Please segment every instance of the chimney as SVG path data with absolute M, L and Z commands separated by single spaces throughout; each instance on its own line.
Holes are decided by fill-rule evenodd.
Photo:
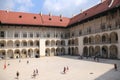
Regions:
M 40 16 L 42 16 L 42 12 L 40 12 Z
M 52 13 L 50 11 L 49 16 L 52 17 Z
M 62 18 L 62 14 L 60 14 L 60 18 Z

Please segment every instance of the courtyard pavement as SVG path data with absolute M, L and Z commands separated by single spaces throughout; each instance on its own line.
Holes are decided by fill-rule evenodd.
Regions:
M 55 56 L 51 57 L 46 57 L 36 58 L 22 59 L 6 60 L 6 69 L 4 69 L 5 60 L 0 60 L 0 80 L 18 80 L 16 77 L 16 73 L 18 70 L 19 74 L 19 80 L 116 80 L 120 80 L 120 60 L 116 60 L 102 59 L 101 58 L 99 62 L 97 62 L 92 59 L 87 59 L 85 58 L 81 60 L 82 59 L 78 59 L 78 56 Z M 39 74 L 34 78 L 32 78 L 33 72 L 33 71 L 37 69 L 38 69 Z M 65 75 L 63 72 L 63 68 L 68 66 L 69 68 Z M 115 62 L 118 66 L 118 71 L 116 71 L 115 72 L 113 63 L 114 64 Z M 29 63 L 26 62 L 29 61 Z M 21 62 L 18 61 L 20 60 Z

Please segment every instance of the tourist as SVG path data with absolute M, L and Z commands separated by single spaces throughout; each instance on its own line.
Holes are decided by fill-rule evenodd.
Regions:
M 38 69 L 36 69 L 36 73 L 38 76 Z
M 117 64 L 114 64 L 114 68 L 117 72 Z
M 32 78 L 35 78 L 36 76 L 35 69 L 33 72 Z
M 18 70 L 16 74 L 17 78 L 18 80 L 19 78 L 19 74 Z
M 63 72 L 65 75 L 66 71 L 66 67 L 64 67 Z

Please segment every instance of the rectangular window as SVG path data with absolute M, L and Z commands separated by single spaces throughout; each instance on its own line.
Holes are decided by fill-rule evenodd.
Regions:
M 18 38 L 19 36 L 18 32 L 17 34 L 16 32 L 14 35 L 15 38 Z
M 33 38 L 33 34 L 31 32 L 30 34 L 30 38 Z
M 5 36 L 5 32 L 4 31 L 0 31 L 0 37 L 4 38 Z
M 23 33 L 23 38 L 26 38 L 27 37 L 27 33 Z

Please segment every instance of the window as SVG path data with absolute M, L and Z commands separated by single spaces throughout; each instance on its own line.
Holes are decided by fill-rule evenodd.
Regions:
M 30 38 L 33 38 L 33 34 L 31 32 L 30 34 Z
M 36 35 L 37 39 L 39 37 L 39 33 L 37 33 Z
M 15 38 L 18 38 L 19 36 L 18 32 L 17 34 L 16 32 L 14 35 Z
M 23 38 L 26 38 L 27 37 L 27 33 L 23 33 Z
M 0 37 L 4 38 L 5 36 L 5 32 L 4 31 L 0 31 Z

